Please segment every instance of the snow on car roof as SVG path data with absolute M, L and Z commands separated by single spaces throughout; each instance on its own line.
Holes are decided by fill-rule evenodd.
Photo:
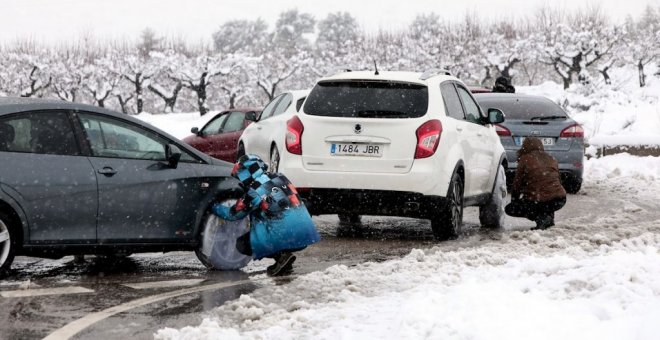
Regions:
M 322 79 L 322 81 L 341 80 L 381 80 L 405 82 L 426 85 L 427 81 L 421 79 L 422 73 L 420 72 L 394 71 L 380 71 L 377 76 L 374 71 L 368 71 L 342 72 Z M 457 79 L 453 77 L 445 75 L 438 75 L 433 77 L 434 78 L 439 77 L 449 79 Z

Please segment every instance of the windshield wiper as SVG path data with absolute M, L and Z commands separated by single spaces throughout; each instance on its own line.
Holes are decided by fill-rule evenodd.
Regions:
M 566 116 L 552 115 L 554 116 L 539 116 L 533 117 L 529 120 L 550 120 L 561 119 L 565 119 L 568 117 Z
M 357 116 L 360 117 L 366 117 L 364 118 L 373 117 L 398 117 L 405 116 L 405 112 L 386 110 L 359 110 L 361 111 L 357 111 Z

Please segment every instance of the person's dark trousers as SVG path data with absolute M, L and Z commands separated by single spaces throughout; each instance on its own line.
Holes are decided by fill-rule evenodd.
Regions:
M 544 202 L 532 201 L 521 199 L 513 199 L 505 208 L 506 214 L 513 217 L 522 217 L 536 222 L 536 229 L 544 229 L 554 225 L 554 212 L 561 209 L 566 204 L 566 198 L 559 198 Z

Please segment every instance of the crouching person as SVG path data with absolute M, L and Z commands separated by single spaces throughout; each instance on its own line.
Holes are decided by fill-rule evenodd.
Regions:
M 506 206 L 505 211 L 508 215 L 515 217 L 523 217 L 536 222 L 536 227 L 532 230 L 545 229 L 554 226 L 554 212 L 562 208 L 566 202 L 566 192 L 561 184 L 558 163 L 552 156 L 545 152 L 541 140 L 534 137 L 529 137 L 524 140 L 522 147 L 518 151 L 518 164 L 511 192 L 512 194 L 511 203 Z
M 267 274 L 271 276 L 283 275 L 291 272 L 296 258 L 292 253 L 303 249 L 307 246 L 319 241 L 320 237 L 310 215 L 298 195 L 296 189 L 284 175 L 277 173 L 267 173 L 267 166 L 257 155 L 245 155 L 239 158 L 232 171 L 232 176 L 238 179 L 244 191 L 244 196 L 238 200 L 234 206 L 229 207 L 219 204 L 213 205 L 213 212 L 221 218 L 228 220 L 237 220 L 250 216 L 250 232 L 238 238 L 236 246 L 240 253 L 251 256 L 257 260 L 267 257 L 275 259 L 276 263 L 267 268 Z

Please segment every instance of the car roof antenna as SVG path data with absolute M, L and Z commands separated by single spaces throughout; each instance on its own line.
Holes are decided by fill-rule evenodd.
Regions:
M 376 60 L 374 58 L 373 61 L 375 69 L 375 73 L 373 74 L 378 75 L 379 75 L 379 72 L 377 68 Z

